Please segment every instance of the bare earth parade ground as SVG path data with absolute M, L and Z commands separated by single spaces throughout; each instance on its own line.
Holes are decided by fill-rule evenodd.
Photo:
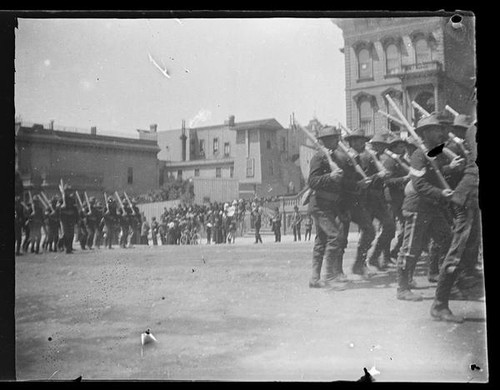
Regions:
M 76 250 L 71 256 L 61 253 L 25 254 L 16 258 L 16 368 L 18 380 L 70 380 L 82 376 L 82 380 L 223 380 L 246 381 L 355 381 L 364 375 L 363 367 L 371 371 L 376 381 L 483 382 L 488 380 L 486 337 L 486 306 L 484 297 L 466 301 L 450 301 L 450 307 L 455 314 L 467 317 L 463 325 L 435 321 L 428 315 L 436 286 L 427 282 L 425 261 L 421 261 L 416 271 L 417 291 L 425 297 L 422 302 L 397 301 L 396 296 L 396 268 L 363 281 L 350 273 L 358 234 L 352 232 L 344 260 L 344 271 L 352 281 L 344 292 L 308 288 L 313 241 L 294 243 L 292 235 L 283 236 L 281 243 L 274 243 L 274 237 L 263 236 L 264 244 L 254 246 L 252 237 L 238 237 L 233 245 L 164 246 L 139 246 L 129 249 Z M 141 346 L 141 335 L 148 327 L 159 342 Z

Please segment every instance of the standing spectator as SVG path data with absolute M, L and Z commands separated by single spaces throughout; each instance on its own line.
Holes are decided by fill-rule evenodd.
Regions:
M 207 244 L 210 244 L 211 240 L 212 226 L 212 211 L 210 210 L 208 210 L 207 215 L 205 227 L 206 229 L 206 234 Z
M 21 197 L 17 194 L 15 197 L 15 235 L 16 253 L 15 251 L 16 256 L 21 255 L 22 233 L 22 229 L 26 221 L 26 210 L 24 206 L 21 201 Z
M 275 235 L 275 242 L 281 242 L 281 214 L 278 207 L 276 207 L 273 215 L 271 219 L 272 227 L 272 229 Z
M 253 218 L 255 231 L 255 244 L 260 243 L 258 242 L 263 243 L 261 237 L 260 232 L 262 215 L 259 207 L 257 203 L 252 211 Z
M 305 221 L 305 237 L 304 235 L 305 241 L 310 241 L 311 237 L 313 222 L 313 220 L 312 216 L 308 211 Z
M 301 242 L 301 227 L 302 217 L 298 209 L 297 205 L 294 206 L 294 211 L 291 218 L 291 223 L 293 231 L 294 237 L 294 241 L 297 241 L 297 237 L 299 242 L 300 240 Z
M 143 214 L 143 216 L 141 217 L 143 221 L 142 220 L 140 239 L 140 244 L 143 245 L 149 245 L 148 240 L 148 236 L 150 228 L 150 226 Z
M 154 247 L 158 245 L 157 235 L 158 236 L 159 225 L 157 221 L 156 222 L 156 217 L 152 217 L 151 230 L 152 239 Z

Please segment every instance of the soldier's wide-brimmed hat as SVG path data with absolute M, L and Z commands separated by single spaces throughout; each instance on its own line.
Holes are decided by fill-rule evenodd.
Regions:
M 417 126 L 414 131 L 420 136 L 422 136 L 424 130 L 434 127 L 438 127 L 439 128 L 444 129 L 444 118 L 437 113 L 438 112 L 434 112 L 427 116 L 422 118 L 418 121 Z
M 356 129 L 351 132 L 351 133 L 344 137 L 345 140 L 349 142 L 350 141 L 354 139 L 358 139 L 361 138 L 361 139 L 365 139 L 365 141 L 369 141 L 371 139 L 364 133 L 366 132 L 362 129 Z
M 472 125 L 473 121 L 473 120 L 472 116 L 463 114 L 458 114 L 454 119 L 452 126 L 453 127 L 453 131 L 465 131 Z
M 388 142 L 387 142 L 391 134 L 389 133 L 376 133 L 370 140 L 369 142 L 372 144 L 376 143 L 383 144 L 388 144 Z
M 330 136 L 340 136 L 341 134 L 341 130 L 332 126 L 327 126 L 320 129 L 319 129 L 317 137 L 319 139 L 324 138 Z
M 407 144 L 409 143 L 398 135 L 396 134 L 390 134 L 390 135 L 387 139 L 387 143 L 389 147 L 393 147 L 400 143 Z

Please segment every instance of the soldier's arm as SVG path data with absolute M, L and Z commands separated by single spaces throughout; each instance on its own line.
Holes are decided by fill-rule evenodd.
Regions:
M 388 186 L 395 187 L 400 186 L 404 186 L 408 180 L 407 176 L 397 176 L 397 170 L 398 164 L 393 158 L 388 157 L 384 159 L 383 158 L 382 163 L 387 171 L 389 175 L 385 178 L 385 182 Z
M 412 155 L 410 177 L 414 188 L 418 194 L 424 197 L 432 199 L 439 200 L 443 199 L 442 189 L 433 185 L 428 181 L 429 169 L 426 158 L 421 150 L 419 153 L 416 152 Z
M 320 155 L 321 154 L 316 154 L 312 159 L 310 163 L 310 170 L 309 174 L 308 183 L 309 187 L 315 190 L 328 190 L 338 188 L 338 183 L 332 178 L 330 170 L 326 158 Z

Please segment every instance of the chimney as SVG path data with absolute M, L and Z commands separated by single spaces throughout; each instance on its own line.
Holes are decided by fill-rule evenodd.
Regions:
M 49 130 L 50 128 L 50 130 L 54 130 L 54 122 L 55 122 L 54 120 L 50 120 Z
M 157 126 L 159 125 L 155 124 L 151 124 L 150 127 L 150 132 L 152 133 L 156 133 L 157 131 Z
M 91 135 L 95 136 L 96 135 L 97 127 L 93 126 L 92 128 L 91 126 Z
M 181 141 L 182 159 L 182 161 L 186 161 L 186 138 L 187 140 L 185 125 L 185 120 L 182 120 L 182 133 L 180 137 Z
M 235 117 L 234 115 L 230 115 L 228 121 L 228 123 L 229 127 L 233 127 L 235 124 Z

